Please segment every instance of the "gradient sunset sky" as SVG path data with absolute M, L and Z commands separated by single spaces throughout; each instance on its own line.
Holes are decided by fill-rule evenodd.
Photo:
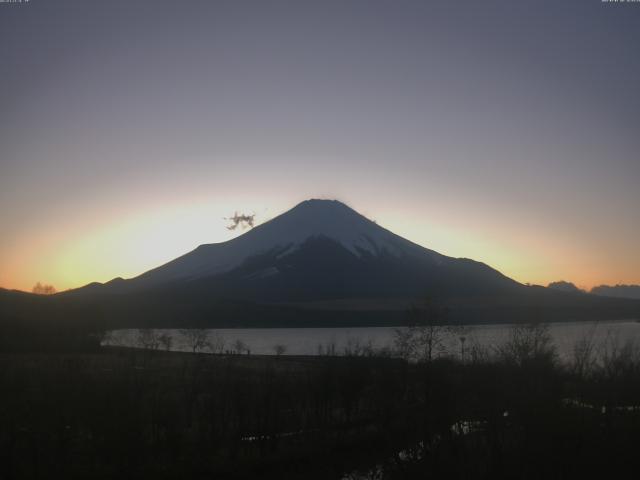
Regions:
M 62 290 L 119 276 L 131 277 L 206 243 L 224 241 L 243 232 L 227 230 L 225 218 L 237 211 L 255 213 L 259 224 L 309 198 L 337 198 L 399 235 L 444 254 L 482 260 L 518 281 L 543 284 L 564 278 L 586 288 L 603 283 L 640 283 L 640 3 L 604 3 L 599 0 L 509 1 L 362 1 L 64 0 L 33 0 L 21 3 L 0 3 L 0 287 L 28 290 L 39 280 Z

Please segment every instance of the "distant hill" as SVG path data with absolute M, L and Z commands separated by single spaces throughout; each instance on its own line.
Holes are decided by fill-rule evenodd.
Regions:
M 605 285 L 602 285 L 592 288 L 591 293 L 595 295 L 619 298 L 640 299 L 640 285 L 619 285 L 611 286 Z
M 99 311 L 101 307 L 94 302 L 82 302 L 57 295 L 43 295 L 0 289 L 0 352 L 23 351 L 89 351 L 97 349 L 99 345 L 99 334 L 109 327 Z
M 577 287 L 572 282 L 562 281 L 552 282 L 548 284 L 547 288 L 571 293 L 586 293 L 585 291 Z

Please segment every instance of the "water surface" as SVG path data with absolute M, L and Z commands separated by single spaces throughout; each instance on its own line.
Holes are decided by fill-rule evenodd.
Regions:
M 393 348 L 396 327 L 357 327 L 355 328 L 320 328 L 212 329 L 207 330 L 210 347 L 201 348 L 203 352 L 215 351 L 220 352 L 236 350 L 238 346 L 246 353 L 265 355 L 275 355 L 277 346 L 283 347 L 285 355 L 314 355 L 330 352 L 340 356 L 351 350 L 367 348 L 376 350 Z M 559 354 L 562 359 L 570 359 L 575 344 L 585 338 L 591 338 L 597 347 L 607 342 L 617 341 L 622 344 L 628 341 L 640 343 L 640 323 L 634 320 L 623 321 L 550 323 L 549 331 Z M 475 343 L 491 349 L 504 342 L 508 339 L 513 326 L 501 324 L 466 327 L 464 332 L 444 332 L 444 342 L 443 354 L 460 356 L 462 344 L 459 337 L 465 337 L 464 345 L 467 352 Z M 102 344 L 116 346 L 140 347 L 140 331 L 136 329 L 124 329 L 111 332 Z M 191 351 L 192 347 L 182 331 L 175 329 L 156 329 L 156 333 L 170 335 L 172 340 L 171 350 L 180 351 Z

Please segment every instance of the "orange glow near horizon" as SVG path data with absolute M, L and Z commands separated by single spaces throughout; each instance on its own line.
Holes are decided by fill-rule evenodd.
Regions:
M 233 213 L 233 209 L 195 203 L 169 209 L 150 209 L 108 219 L 103 225 L 96 223 L 86 230 L 77 224 L 69 224 L 63 229 L 56 228 L 47 235 L 35 235 L 36 240 L 16 245 L 10 257 L 2 260 L 5 266 L 0 277 L 0 287 L 30 291 L 37 281 L 53 285 L 59 291 L 75 288 L 97 281 L 106 282 L 116 277 L 131 278 L 171 260 L 195 248 L 200 244 L 222 242 L 241 234 L 241 230 L 234 232 L 227 231 L 225 217 Z
M 94 281 L 104 282 L 116 277 L 131 278 L 188 252 L 201 244 L 226 241 L 244 232 L 227 230 L 225 217 L 237 210 L 257 213 L 258 223 L 262 223 L 294 206 L 275 201 L 273 207 L 259 210 L 248 208 L 251 202 L 233 207 L 199 200 L 169 209 L 151 208 L 106 219 L 103 224 L 95 222 L 87 228 L 70 222 L 62 228 L 44 230 L 30 237 L 30 241 L 17 242 L 3 251 L 0 287 L 28 291 L 39 281 L 51 284 L 59 291 L 78 287 Z M 633 264 L 610 264 L 611 256 L 594 256 L 587 246 L 576 248 L 572 239 L 556 237 L 551 241 L 523 228 L 516 231 L 507 224 L 481 224 L 468 219 L 452 222 L 439 218 L 421 221 L 410 211 L 397 214 L 384 207 L 363 212 L 382 226 L 416 243 L 449 256 L 470 258 L 487 264 L 519 282 L 545 285 L 552 281 L 567 280 L 586 290 L 599 284 L 639 283 Z

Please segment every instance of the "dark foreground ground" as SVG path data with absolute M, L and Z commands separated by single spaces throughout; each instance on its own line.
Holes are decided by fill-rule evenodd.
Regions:
M 640 409 L 628 408 L 640 404 L 640 361 L 632 351 L 616 351 L 601 367 L 579 362 L 570 367 L 559 367 L 551 356 L 534 354 L 470 359 L 465 363 L 443 360 L 414 364 L 387 358 L 221 356 L 125 350 L 106 350 L 98 353 L 0 354 L 0 479 L 92 478 L 184 479 L 255 478 L 402 478 L 493 479 L 497 478 L 548 479 L 581 478 L 635 478 L 640 469 Z

